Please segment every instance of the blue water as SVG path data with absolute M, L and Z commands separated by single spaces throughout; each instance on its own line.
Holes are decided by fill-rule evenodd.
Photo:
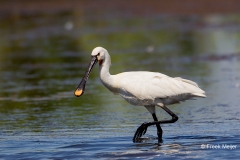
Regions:
M 110 16 L 102 15 L 85 17 L 82 23 L 77 22 L 83 15 L 70 13 L 65 15 L 38 16 L 7 19 L 1 21 L 0 33 L 4 39 L 0 45 L 1 50 L 0 61 L 1 88 L 0 93 L 0 159 L 239 159 L 240 143 L 240 112 L 239 108 L 240 100 L 240 57 L 238 23 L 239 25 L 238 15 L 231 16 L 221 15 L 209 15 L 205 17 L 187 16 L 168 16 L 158 15 L 151 17 L 138 18 L 134 16 L 118 15 L 118 21 L 116 21 L 114 15 Z M 78 99 L 73 93 L 81 79 L 89 63 L 91 50 L 98 45 L 107 48 L 112 58 L 111 74 L 115 74 L 123 71 L 142 70 L 160 72 L 170 76 L 187 78 L 197 82 L 202 89 L 206 91 L 207 98 L 187 101 L 168 107 L 180 117 L 176 123 L 162 125 L 163 133 L 163 143 L 159 147 L 157 143 L 156 127 L 150 126 L 141 143 L 133 143 L 132 138 L 138 126 L 145 122 L 153 121 L 151 116 L 144 107 L 132 106 L 119 97 L 112 94 L 102 85 L 98 77 L 98 67 L 94 68 L 89 78 L 84 95 Z M 171 118 L 161 108 L 157 108 L 157 116 L 159 120 Z
M 111 135 L 104 137 L 84 137 L 81 136 L 81 130 L 77 130 L 75 131 L 60 131 L 63 133 L 50 132 L 46 135 L 32 135 L 32 133 L 18 133 L 17 135 L 7 136 L 1 140 L 1 154 L 0 158 L 9 159 L 83 159 L 148 159 L 170 159 L 174 158 L 183 159 L 207 159 L 210 157 L 213 159 L 236 159 L 239 152 L 239 145 L 240 139 L 239 135 L 224 135 L 213 133 L 207 133 L 205 137 L 203 133 L 190 134 L 185 133 L 184 136 L 172 135 L 165 135 L 164 142 L 160 147 L 156 143 L 157 141 L 155 137 L 147 138 L 141 143 L 131 143 L 132 136 L 124 135 L 126 136 L 111 136 Z M 220 148 L 215 149 L 205 148 L 201 148 L 202 145 L 216 146 L 220 144 Z M 228 149 L 223 147 L 222 145 L 229 145 Z M 175 128 L 175 132 L 177 132 Z

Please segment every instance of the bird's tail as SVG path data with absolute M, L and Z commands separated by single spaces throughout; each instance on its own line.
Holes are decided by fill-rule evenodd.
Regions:
M 199 97 L 205 98 L 206 96 L 205 92 L 203 90 L 203 93 L 193 93 L 194 96 Z
M 191 88 L 192 94 L 193 95 L 197 97 L 200 97 L 205 98 L 206 96 L 205 91 L 204 91 L 200 88 L 198 87 L 200 86 L 196 85 L 198 84 L 190 80 L 184 79 L 180 77 L 175 77 L 175 79 L 177 79 L 188 84 L 192 86 Z

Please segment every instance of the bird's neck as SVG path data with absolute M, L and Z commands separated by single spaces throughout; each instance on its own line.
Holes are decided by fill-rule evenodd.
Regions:
M 109 73 L 109 69 L 111 64 L 111 60 L 109 55 L 108 59 L 107 57 L 102 64 L 99 64 L 99 72 L 100 78 L 104 86 L 108 88 L 110 91 L 114 92 L 113 89 L 114 91 L 113 87 L 114 89 L 114 83 L 113 76 Z
M 99 69 L 100 79 L 103 81 L 101 82 L 106 82 L 110 79 L 111 75 L 109 72 L 110 64 L 106 64 L 105 62 L 101 64 L 99 64 Z

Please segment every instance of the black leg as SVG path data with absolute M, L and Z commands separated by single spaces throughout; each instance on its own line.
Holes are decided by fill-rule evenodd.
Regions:
M 158 144 L 162 143 L 162 134 L 163 132 L 161 127 L 159 123 L 157 125 L 156 123 L 157 130 L 158 140 Z M 155 113 L 153 113 L 152 116 L 155 122 L 158 122 L 158 120 Z
M 154 121 L 154 122 L 143 123 L 137 130 L 135 133 L 134 137 L 133 138 L 133 142 L 138 142 L 140 141 L 139 138 L 146 133 L 148 127 L 154 125 L 158 126 L 157 127 L 159 126 L 161 129 L 160 124 L 173 123 L 177 121 L 178 120 L 178 116 L 176 115 L 170 110 L 165 106 L 159 106 L 163 109 L 170 115 L 172 116 L 172 119 L 170 120 L 165 120 L 157 121 L 157 117 L 155 122 L 155 118 Z

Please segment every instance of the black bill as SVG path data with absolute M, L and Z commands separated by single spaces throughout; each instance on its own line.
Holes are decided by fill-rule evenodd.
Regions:
M 75 95 L 75 96 L 79 97 L 80 96 L 84 93 L 85 87 L 85 85 L 92 69 L 94 65 L 95 65 L 97 61 L 97 57 L 96 56 L 92 56 L 91 61 L 88 67 L 88 69 L 85 73 L 83 78 L 77 88 L 74 93 Z

